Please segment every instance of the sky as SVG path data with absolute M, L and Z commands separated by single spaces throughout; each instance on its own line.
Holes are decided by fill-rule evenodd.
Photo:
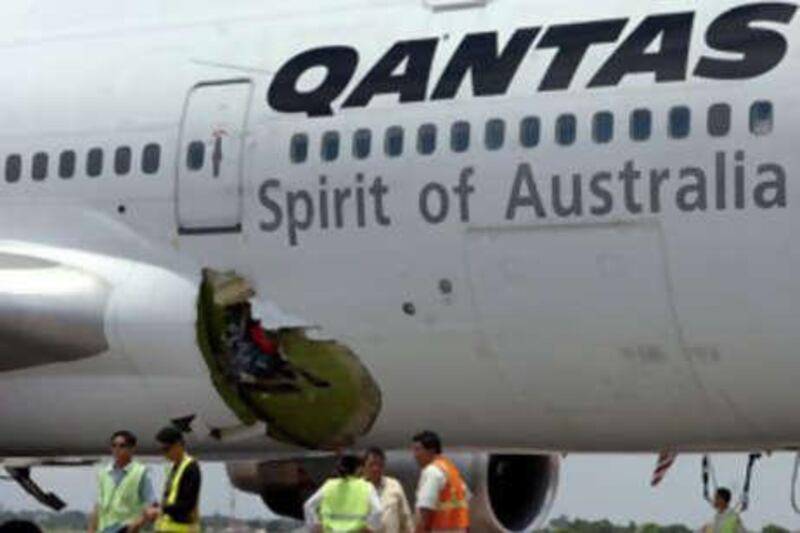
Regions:
M 563 515 L 591 519 L 607 518 L 617 523 L 654 521 L 661 524 L 682 523 L 697 529 L 710 518 L 711 512 L 702 495 L 700 456 L 694 455 L 680 456 L 659 488 L 651 489 L 649 483 L 656 456 L 644 455 L 575 455 L 563 459 L 558 495 L 550 517 Z M 790 488 L 794 454 L 776 454 L 761 460 L 754 474 L 750 509 L 742 516 L 748 528 L 760 528 L 769 523 L 776 523 L 792 530 L 800 530 L 800 516 L 793 514 L 790 503 Z M 202 505 L 203 514 L 221 513 L 230 515 L 233 502 L 233 514 L 241 518 L 268 518 L 268 513 L 258 497 L 234 491 L 227 479 L 223 464 L 203 464 L 204 486 Z M 95 474 L 93 468 L 43 468 L 34 471 L 34 477 L 48 489 L 57 492 L 74 509 L 89 510 L 93 498 Z M 744 480 L 746 455 L 713 455 L 713 460 L 719 483 L 731 487 L 737 495 Z M 0 481 L 0 505 L 12 509 L 36 509 L 38 505 L 13 484 Z M 161 467 L 152 470 L 158 491 L 162 480 Z

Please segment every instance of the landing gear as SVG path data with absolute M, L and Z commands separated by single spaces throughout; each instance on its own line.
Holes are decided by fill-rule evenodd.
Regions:
M 40 503 L 56 511 L 60 511 L 66 507 L 66 503 L 55 494 L 51 492 L 45 492 L 31 477 L 31 467 L 6 467 L 5 469 L 10 478 L 17 483 L 30 495 Z
M 739 512 L 744 512 L 749 508 L 750 500 L 750 494 L 754 467 L 759 459 L 762 457 L 762 453 L 749 453 L 745 474 L 745 479 L 739 502 L 736 507 Z M 713 504 L 713 497 L 709 489 L 710 481 L 715 492 L 718 487 L 715 472 L 709 456 L 705 454 L 702 459 L 702 468 L 703 496 L 706 501 Z
M 800 514 L 800 504 L 798 503 L 797 490 L 798 477 L 800 473 L 800 450 L 796 456 L 792 475 L 790 497 L 792 507 L 794 511 L 798 514 Z

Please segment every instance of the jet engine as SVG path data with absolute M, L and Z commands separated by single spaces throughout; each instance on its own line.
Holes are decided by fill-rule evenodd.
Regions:
M 470 505 L 473 530 L 491 532 L 528 532 L 538 529 L 547 517 L 558 486 L 559 458 L 552 455 L 489 453 L 450 454 L 460 468 L 472 493 Z M 302 515 L 302 504 L 334 470 L 335 459 L 331 457 L 318 457 L 261 462 L 229 463 L 226 467 L 232 484 L 240 490 L 260 495 L 267 506 L 276 514 L 300 519 Z M 408 453 L 389 453 L 387 459 L 387 473 L 401 481 L 412 506 L 415 486 L 419 470 Z

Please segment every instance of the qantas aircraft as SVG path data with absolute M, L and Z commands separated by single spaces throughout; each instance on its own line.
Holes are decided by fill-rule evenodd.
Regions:
M 736 0 L 674 1 L 434 0 L 179 1 L 21 0 L 0 5 L 0 426 L 0 456 L 13 474 L 41 497 L 27 475 L 31 465 L 89 460 L 105 454 L 108 434 L 122 427 L 147 437 L 170 421 L 183 428 L 199 456 L 229 461 L 232 482 L 289 515 L 329 470 L 333 450 L 378 445 L 402 452 L 414 432 L 428 427 L 441 433 L 449 450 L 457 450 L 473 487 L 476 519 L 486 531 L 529 531 L 541 522 L 556 490 L 559 452 L 603 451 L 780 450 L 800 444 L 794 409 L 800 371 L 800 212 L 797 73 L 800 68 L 797 3 Z M 252 326 L 278 344 L 283 371 L 264 377 L 241 373 L 239 350 Z M 409 480 L 416 474 L 408 454 L 397 453 L 394 468 Z

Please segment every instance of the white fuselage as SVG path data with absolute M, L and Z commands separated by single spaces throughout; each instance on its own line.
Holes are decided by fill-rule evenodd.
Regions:
M 544 450 L 748 449 L 793 446 L 800 442 L 793 402 L 800 373 L 800 209 L 797 74 L 800 63 L 797 23 L 757 22 L 786 37 L 788 52 L 771 71 L 743 80 L 718 80 L 694 75 L 701 57 L 737 59 L 739 55 L 710 48 L 704 32 L 716 17 L 744 3 L 734 0 L 657 2 L 495 0 L 484 6 L 434 12 L 421 0 L 266 2 L 141 2 L 128 6 L 83 0 L 3 6 L 0 45 L 0 172 L 8 154 L 21 154 L 21 180 L 0 183 L 1 249 L 14 250 L 26 243 L 132 261 L 198 278 L 202 267 L 236 271 L 254 283 L 260 299 L 352 348 L 376 379 L 383 393 L 383 411 L 364 442 L 403 448 L 414 430 L 436 428 L 452 446 Z M 147 436 L 172 418 L 190 414 L 231 426 L 237 420 L 215 392 L 202 359 L 177 348 L 173 354 L 149 353 L 149 337 L 169 338 L 171 331 L 154 324 L 132 340 L 105 333 L 120 349 L 96 358 L 0 373 L 0 455 L 87 455 L 103 451 L 108 433 L 125 426 Z M 694 12 L 685 79 L 657 83 L 652 72 L 627 75 L 611 86 L 587 88 L 607 59 L 649 15 Z M 288 60 L 310 49 L 345 46 L 358 51 L 357 69 L 332 101 L 330 116 L 276 110 L 267 100 L 274 80 Z M 506 92 L 478 98 L 467 74 L 454 98 L 430 97 L 465 34 L 497 32 L 501 51 L 517 29 L 540 27 Z M 400 103 L 397 92 L 374 96 L 363 106 L 342 105 L 395 42 L 433 38 L 436 43 L 424 100 Z M 628 18 L 620 37 L 588 48 L 566 89 L 537 91 L 556 54 L 539 41 L 553 25 Z M 194 175 L 186 169 L 192 140 L 205 141 L 208 169 L 220 134 L 241 139 L 240 151 L 222 158 L 222 176 Z M 261 436 L 218 443 L 198 429 L 196 447 L 219 454 L 276 450 L 277 444 Z M 761 101 L 772 103 L 772 130 L 763 136 L 752 132 L 751 107 Z M 726 103 L 731 109 L 731 128 L 719 137 L 708 132 L 709 108 Z M 682 105 L 691 111 L 691 129 L 685 139 L 670 138 L 670 110 Z M 653 130 L 647 140 L 631 139 L 633 111 L 650 110 Z M 593 137 L 593 119 L 601 111 L 613 114 L 613 139 L 603 144 Z M 460 120 L 470 124 L 470 144 L 462 153 L 451 149 L 451 127 Z M 537 146 L 522 146 L 519 126 L 526 117 L 539 118 Z M 150 143 L 160 146 L 160 168 L 150 175 L 142 170 L 143 148 Z M 498 118 L 506 125 L 501 147 L 487 149 L 486 123 Z M 59 178 L 59 153 L 74 149 L 78 169 L 70 180 Z M 117 147 L 132 147 L 132 171 L 119 177 L 113 167 Z M 431 155 L 421 154 L 417 134 L 422 125 L 435 126 L 436 147 Z M 357 129 L 372 132 L 369 156 L 355 157 L 352 141 Z M 102 148 L 105 168 L 98 177 L 87 176 L 88 151 Z M 289 154 L 295 134 L 309 138 L 306 161 L 294 163 Z M 385 135 L 391 127 L 403 128 L 403 152 L 394 158 Z M 575 143 L 559 145 L 557 124 L 570 129 L 565 114 L 575 115 Z M 306 93 L 326 80 L 321 66 L 298 79 Z M 49 155 L 46 178 L 34 181 L 32 160 L 38 151 Z M 340 137 L 338 155 L 325 162 L 322 145 L 328 131 Z M 135 294 L 145 305 L 166 305 L 166 296 Z M 242 131 L 220 131 L 219 116 Z M 191 347 L 192 337 L 181 336 L 174 345 Z M 191 323 L 192 300 L 180 308 Z M 99 273 L 116 269 L 98 260 Z M 394 74 L 412 67 L 407 59 Z

